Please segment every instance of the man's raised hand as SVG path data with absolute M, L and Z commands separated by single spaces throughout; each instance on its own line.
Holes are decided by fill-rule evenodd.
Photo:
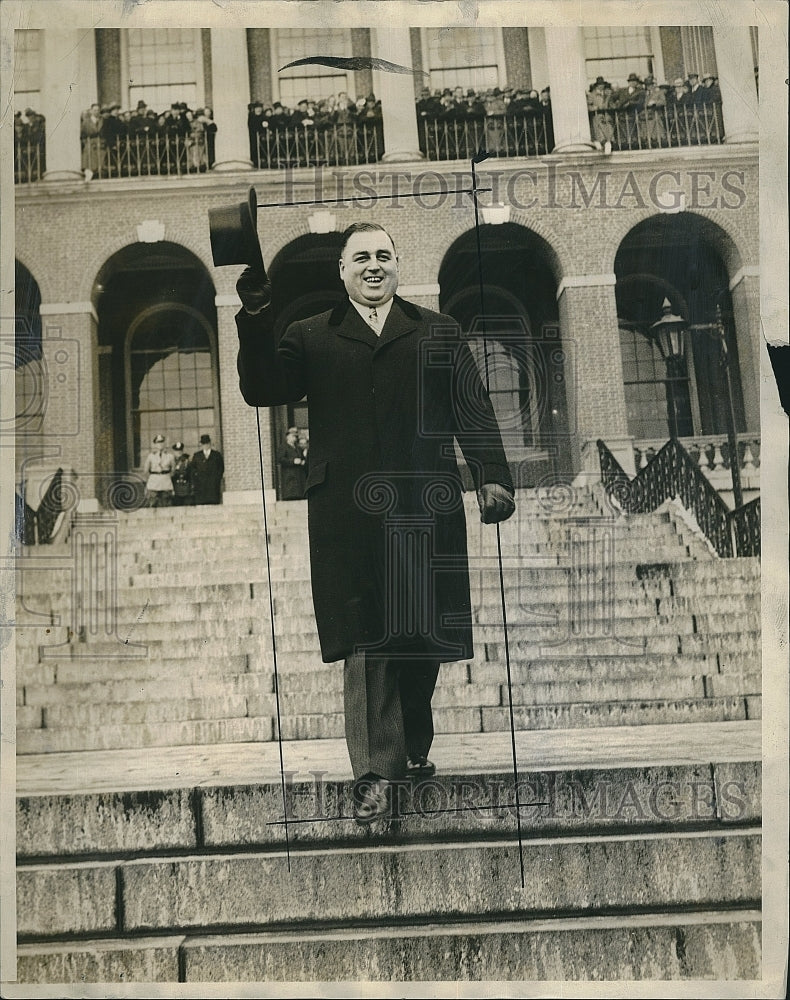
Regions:
M 496 523 L 508 519 L 515 512 L 515 503 L 513 491 L 498 483 L 486 483 L 481 486 L 477 493 L 477 497 L 481 515 L 481 522 L 486 523 Z
M 242 273 L 237 282 L 236 289 L 245 310 L 248 314 L 254 315 L 259 313 L 270 304 L 272 296 L 272 287 L 265 270 L 249 265 Z

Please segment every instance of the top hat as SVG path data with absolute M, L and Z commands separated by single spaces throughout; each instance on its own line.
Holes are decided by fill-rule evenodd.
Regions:
M 209 210 L 210 239 L 214 266 L 221 266 L 235 264 L 247 264 L 264 271 L 263 260 L 257 230 L 257 199 L 254 187 L 250 187 L 246 201 L 234 205 Z
M 211 437 L 207 434 L 201 434 L 199 442 L 201 445 L 210 444 L 211 442 Z

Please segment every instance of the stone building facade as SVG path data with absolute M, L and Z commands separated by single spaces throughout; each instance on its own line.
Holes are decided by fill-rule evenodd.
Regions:
M 413 76 L 365 68 L 289 82 L 290 94 L 307 87 L 375 94 L 381 101 L 383 148 L 369 163 L 294 163 L 263 170 L 251 162 L 246 106 L 255 99 L 272 104 L 286 93 L 278 68 L 283 51 L 310 53 L 309 42 L 274 28 L 200 28 L 178 45 L 193 56 L 186 82 L 149 84 L 162 106 L 179 99 L 179 86 L 191 105 L 212 105 L 217 128 L 213 161 L 206 169 L 165 174 L 85 177 L 79 113 L 93 102 L 133 107 L 136 91 L 122 86 L 136 48 L 154 53 L 165 43 L 158 28 L 132 40 L 126 29 L 31 28 L 18 50 L 38 52 L 17 103 L 36 101 L 47 122 L 45 170 L 16 184 L 17 482 L 43 482 L 56 465 L 77 473 L 82 507 L 123 505 L 144 457 L 152 419 L 194 451 L 200 432 L 209 432 L 225 457 L 225 502 L 259 491 L 258 425 L 268 488 L 277 486 L 273 458 L 286 426 L 309 424 L 304 405 L 256 413 L 240 399 L 236 370 L 236 269 L 212 266 L 207 211 L 243 200 L 253 184 L 260 204 L 258 227 L 264 257 L 279 288 L 279 324 L 330 307 L 342 293 L 335 266 L 341 230 L 359 217 L 379 220 L 392 235 L 401 259 L 401 295 L 451 315 L 494 360 L 492 385 L 509 453 L 522 485 L 595 468 L 594 442 L 601 437 L 630 472 L 672 429 L 683 439 L 717 447 L 727 427 L 716 324 L 721 321 L 729 352 L 736 431 L 759 441 L 758 136 L 755 32 L 746 27 L 651 27 L 612 41 L 605 57 L 601 39 L 583 28 L 485 28 L 479 67 L 454 69 L 464 87 L 478 79 L 501 90 L 550 86 L 553 144 L 543 152 L 490 156 L 475 168 L 480 210 L 477 231 L 469 159 L 427 158 L 413 106 L 424 81 L 441 90 L 455 71 L 426 28 L 342 29 L 337 51 L 379 57 L 414 68 Z M 707 71 L 719 77 L 721 135 L 678 142 L 641 142 L 611 151 L 595 142 L 585 96 L 596 76 L 630 68 L 666 81 Z M 681 367 L 668 375 L 649 333 L 666 299 L 690 329 Z M 673 380 L 674 412 L 667 410 L 666 379 Z M 66 79 L 80 98 L 64 101 Z

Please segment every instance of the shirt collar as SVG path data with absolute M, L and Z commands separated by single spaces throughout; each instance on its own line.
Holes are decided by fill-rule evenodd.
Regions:
M 349 300 L 354 307 L 368 326 L 368 318 L 372 309 L 375 308 L 379 319 L 379 330 L 375 331 L 379 336 L 391 309 L 394 299 L 393 297 L 384 303 L 379 305 L 364 305 L 352 299 Z

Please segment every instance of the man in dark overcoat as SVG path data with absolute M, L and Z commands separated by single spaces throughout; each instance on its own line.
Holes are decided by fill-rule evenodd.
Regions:
M 191 467 L 194 501 L 195 505 L 220 504 L 221 500 L 221 484 L 224 473 L 224 461 L 221 453 L 212 447 L 211 438 L 207 433 L 200 436 L 201 449 L 193 454 L 191 461 Z
M 281 471 L 281 500 L 303 500 L 305 493 L 306 471 L 306 460 L 303 452 L 298 443 L 298 431 L 297 427 L 290 427 L 287 432 L 285 441 L 278 452 L 277 458 Z
M 291 324 L 276 344 L 270 286 L 264 272 L 249 267 L 236 284 L 244 308 L 238 313 L 240 387 L 247 404 L 275 406 L 307 398 L 310 429 L 310 466 L 306 484 L 313 601 L 324 662 L 344 661 L 344 701 L 347 744 L 355 779 L 355 816 L 363 824 L 389 812 L 392 780 L 431 775 L 436 768 L 427 758 L 434 732 L 430 704 L 441 663 L 469 659 L 473 655 L 465 512 L 453 440 L 458 442 L 476 486 L 483 522 L 503 521 L 515 511 L 512 481 L 489 397 L 469 349 L 453 319 L 398 298 L 398 258 L 391 237 L 376 223 L 355 223 L 346 231 L 338 267 L 349 297 L 335 309 Z

